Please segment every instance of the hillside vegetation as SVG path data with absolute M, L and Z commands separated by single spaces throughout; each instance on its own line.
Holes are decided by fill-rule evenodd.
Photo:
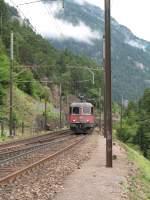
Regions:
M 149 161 L 145 158 L 138 152 L 134 150 L 128 146 L 124 144 L 121 144 L 126 151 L 127 151 L 128 159 L 129 163 L 134 166 L 132 168 L 134 169 L 130 172 L 128 179 L 128 183 L 126 186 L 124 183 L 124 189 L 128 194 L 130 199 L 135 200 L 146 200 L 150 199 L 150 192 L 149 188 L 150 180 L 150 173 L 149 175 L 150 167 L 150 161 Z
M 13 78 L 14 84 L 13 88 L 14 92 L 14 109 L 13 116 L 14 120 L 19 125 L 22 120 L 29 121 L 30 117 L 34 119 L 38 116 L 43 116 L 41 109 L 37 109 L 37 107 L 43 107 L 39 104 L 46 99 L 49 105 L 49 112 L 48 117 L 50 121 L 58 116 L 52 104 L 53 100 L 52 91 L 53 86 L 62 83 L 62 96 L 65 101 L 66 95 L 72 94 L 77 96 L 82 93 L 87 98 L 95 98 L 93 103 L 99 99 L 99 87 L 102 81 L 102 72 L 95 62 L 92 61 L 85 57 L 73 55 L 71 52 L 66 49 L 63 51 L 58 51 L 45 39 L 33 31 L 29 21 L 21 19 L 15 9 L 5 4 L 3 0 L 0 0 L 0 10 L 3 14 L 2 18 L 3 22 L 0 39 L 0 115 L 0 119 L 8 121 L 8 114 L 9 108 L 8 104 L 9 100 L 9 70 L 10 62 L 9 58 L 10 42 L 10 34 L 12 30 L 14 33 L 14 59 Z M 87 69 L 84 68 L 88 66 L 97 70 L 95 74 L 95 85 L 92 85 L 92 76 Z M 54 105 L 58 108 L 60 105 Z M 79 81 L 83 81 L 80 84 Z
M 111 28 L 112 50 L 112 78 L 113 100 L 120 102 L 122 94 L 127 100 L 135 100 L 143 95 L 144 89 L 149 86 L 150 69 L 149 65 L 150 61 L 150 42 L 141 39 L 136 37 L 128 28 L 121 25 L 115 20 L 112 17 L 111 22 Z M 66 23 L 69 23 L 73 25 L 78 27 L 81 23 L 85 24 L 87 28 L 93 32 L 93 37 L 90 42 L 80 41 L 74 38 L 68 37 L 67 39 L 65 36 L 61 43 L 59 39 L 49 37 L 49 41 L 53 43 L 57 48 L 61 49 L 68 48 L 72 51 L 80 55 L 86 55 L 91 58 L 95 60 L 97 63 L 102 62 L 102 52 L 103 41 L 102 41 L 104 30 L 104 13 L 102 9 L 91 4 L 85 3 L 81 4 L 77 1 L 69 0 L 65 0 L 65 9 L 56 14 L 57 20 L 62 20 Z M 94 35 L 96 31 L 100 38 L 95 38 Z M 51 8 L 51 3 L 47 0 L 48 7 Z M 44 14 L 42 16 L 44 19 Z
M 122 141 L 124 143 L 121 143 L 126 150 L 127 150 L 129 161 L 129 163 L 133 165 L 135 164 L 135 169 L 131 172 L 130 173 L 128 186 L 125 186 L 126 189 L 129 194 L 130 192 L 130 199 L 136 200 L 139 199 L 146 200 L 150 199 L 150 192 L 149 188 L 150 182 L 150 131 L 150 89 L 146 89 L 143 96 L 142 96 L 138 102 L 131 102 L 129 103 L 127 108 L 123 107 L 123 113 L 122 128 L 119 123 L 113 127 L 115 127 L 117 131 L 115 135 L 116 135 L 118 139 Z
M 127 108 L 125 110 L 124 108 L 123 119 L 123 123 L 122 128 L 118 128 L 118 133 L 117 135 L 119 139 L 131 146 L 138 151 L 140 151 L 144 156 L 145 157 L 150 160 L 150 89 L 146 89 L 143 96 L 141 98 L 137 103 L 130 102 Z

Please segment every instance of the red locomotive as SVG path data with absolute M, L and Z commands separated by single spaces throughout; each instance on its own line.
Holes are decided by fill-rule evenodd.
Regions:
M 93 105 L 90 103 L 85 102 L 82 102 L 78 103 L 73 103 L 70 105 L 70 109 L 69 120 L 70 128 L 73 132 L 78 133 L 86 133 L 92 131 L 94 127 L 94 120 L 93 109 Z

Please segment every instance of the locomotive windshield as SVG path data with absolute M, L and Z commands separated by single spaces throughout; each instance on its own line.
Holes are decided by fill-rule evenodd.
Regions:
M 93 108 L 89 107 L 83 107 L 83 113 L 86 114 L 93 114 Z
M 93 115 L 93 108 L 92 104 L 88 103 L 72 103 L 70 107 L 70 114 L 77 115 Z
M 73 107 L 72 112 L 74 114 L 80 114 L 80 108 L 78 107 Z

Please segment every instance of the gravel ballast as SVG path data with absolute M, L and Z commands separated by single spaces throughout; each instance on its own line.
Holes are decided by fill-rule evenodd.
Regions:
M 106 139 L 102 136 L 98 136 L 98 143 L 96 148 L 93 152 L 91 158 L 86 162 L 84 162 L 79 170 L 76 170 L 66 178 L 63 184 L 64 189 L 55 196 L 54 200 L 127 200 L 128 198 L 126 191 L 127 179 L 128 174 L 131 170 L 129 166 L 126 153 L 117 143 L 113 143 L 113 168 L 106 168 Z
M 0 200 L 49 200 L 53 199 L 56 193 L 63 189 L 63 183 L 64 179 L 76 169 L 80 169 L 80 167 L 82 163 L 90 158 L 91 154 L 97 145 L 97 133 L 93 133 L 95 134 L 90 135 L 83 141 L 68 151 L 67 151 L 48 162 L 43 166 L 30 172 L 30 173 L 18 178 L 16 181 L 4 187 L 0 188 Z

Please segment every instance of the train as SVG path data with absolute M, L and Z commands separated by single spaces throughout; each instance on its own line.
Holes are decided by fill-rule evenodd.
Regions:
M 77 102 L 70 104 L 69 113 L 69 121 L 70 129 L 75 133 L 91 133 L 93 130 L 95 125 L 94 112 L 94 107 L 91 103 L 85 102 L 80 102 L 76 103 Z

